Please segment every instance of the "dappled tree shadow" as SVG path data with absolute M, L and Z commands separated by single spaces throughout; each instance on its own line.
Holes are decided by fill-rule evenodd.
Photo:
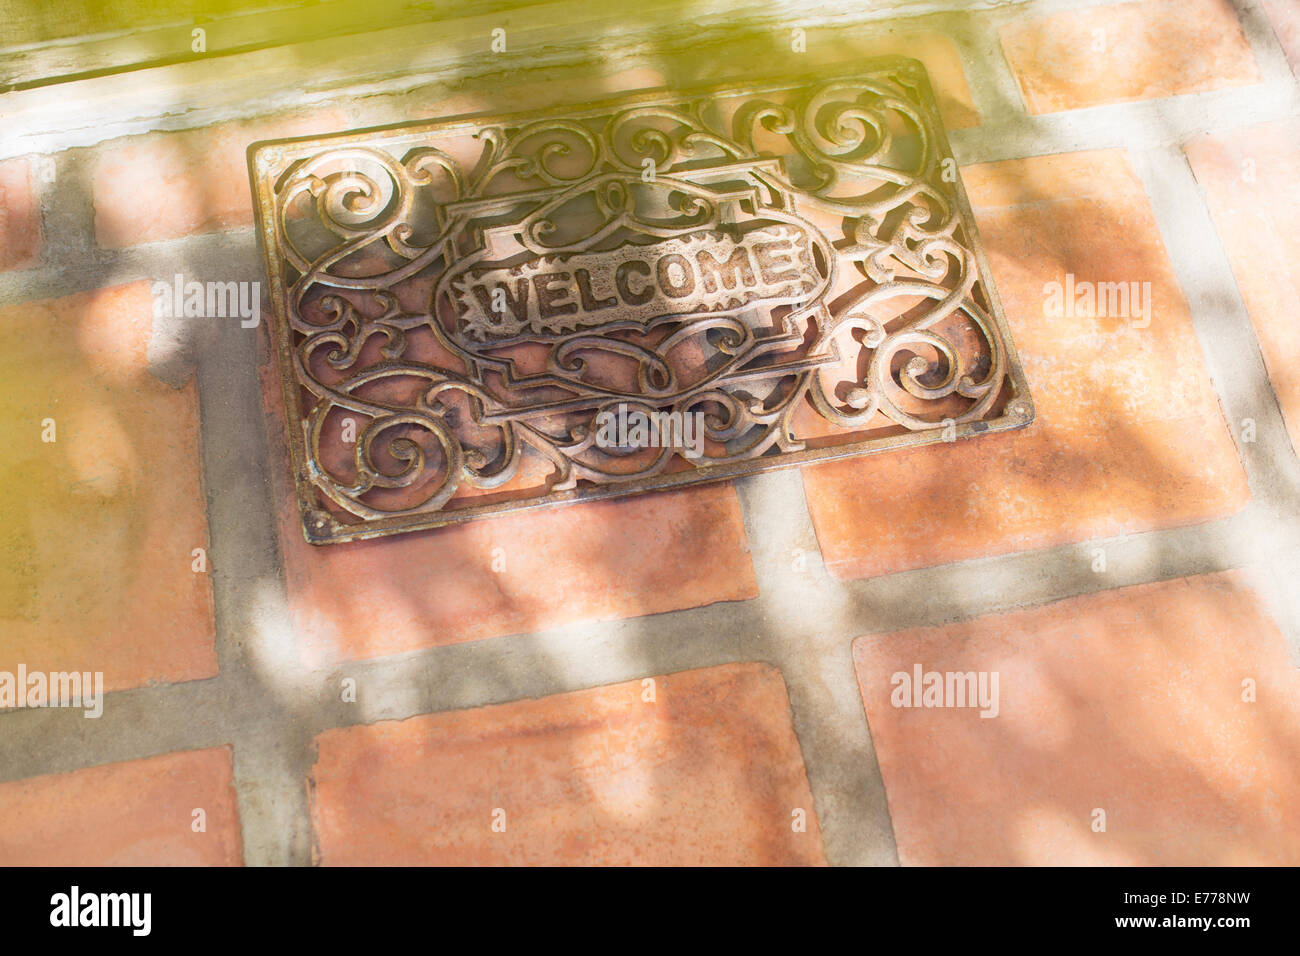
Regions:
M 230 714 L 238 790 L 246 796 L 246 831 L 261 833 L 277 821 L 304 822 L 317 733 L 338 725 L 537 697 L 600 684 L 611 669 L 629 678 L 737 660 L 789 661 L 793 627 L 823 629 L 816 605 L 802 609 L 801 622 L 769 590 L 755 591 L 731 486 L 657 494 L 639 502 L 595 503 L 376 541 L 312 548 L 301 541 L 266 333 L 211 321 L 187 329 L 182 345 L 193 360 L 200 396 L 220 675 L 233 703 L 262 700 L 255 720 Z M 1147 216 L 1089 195 L 1061 196 L 1070 179 L 1036 178 L 1041 164 L 1025 163 L 997 184 L 1002 201 L 975 209 L 1040 416 L 1028 430 L 818 468 L 840 476 L 835 488 L 810 477 L 809 495 L 836 493 L 860 511 L 881 508 L 899 519 L 893 529 L 863 521 L 881 537 L 827 556 L 844 577 L 879 575 L 988 554 L 989 535 L 969 528 L 1005 523 L 998 541 L 1016 551 L 1214 519 L 1239 509 L 1247 494 L 1176 283 Z M 960 17 L 931 17 L 852 34 L 809 30 L 807 53 L 795 52 L 789 31 L 746 22 L 675 45 L 643 45 L 618 64 L 557 67 L 494 76 L 441 76 L 438 94 L 424 90 L 340 104 L 357 127 L 444 114 L 511 111 L 598 100 L 628 85 L 687 87 L 740 77 L 753 84 L 789 74 L 822 75 L 878 53 L 916 54 L 933 65 L 945 119 L 955 128 L 1017 115 L 1022 104 L 993 100 L 978 117 L 961 74 L 944 65 L 946 28 Z M 1124 634 L 1108 632 L 1080 651 L 1098 658 L 1077 671 L 1060 655 L 1036 675 L 1038 700 L 1056 700 L 1065 713 L 1060 727 L 1027 733 L 1026 719 L 984 721 L 989 774 L 1004 760 L 1032 776 L 1100 740 L 1115 741 L 1132 805 L 1148 813 L 1148 778 L 1197 796 L 1187 819 L 1232 819 L 1243 804 L 1239 782 L 1215 776 L 1204 758 L 1140 742 L 1146 722 L 1179 722 L 1179 700 L 1129 700 L 1114 713 L 1099 709 L 1077 675 L 1107 673 L 1105 662 L 1125 653 Z M 576 859 L 636 859 L 636 818 L 670 818 L 681 777 L 602 725 L 602 704 L 570 703 L 562 739 L 572 743 L 564 799 L 581 803 L 597 831 L 625 834 L 626 846 L 574 852 Z M 103 255 L 94 273 L 97 286 L 184 274 L 202 279 L 264 281 L 250 230 L 242 225 L 226 236 Z M 1083 321 L 1075 338 L 1041 324 L 1041 286 L 1069 272 L 1094 281 L 1158 281 L 1154 327 L 1144 335 L 1105 318 Z M 1003 863 L 1037 861 L 1034 821 L 1083 820 L 1063 787 L 1025 791 L 1024 831 L 996 828 Z M 744 809 L 755 828 L 772 826 L 772 838 L 754 840 L 752 862 L 785 862 L 790 809 L 780 805 L 758 750 L 741 763 L 761 792 Z M 653 713 L 659 745 L 689 737 L 694 759 L 707 764 L 709 730 L 723 718 L 669 693 Z M 866 742 L 835 739 L 800 703 L 822 691 L 814 665 L 798 665 L 794 721 L 804 746 L 857 755 Z M 886 735 L 881 751 L 887 785 L 901 778 L 930 790 L 955 786 L 924 759 Z M 1114 827 L 1110 863 L 1181 860 L 1166 839 Z M 1176 667 L 1207 660 L 1172 619 L 1146 625 Z M 1195 860 L 1274 859 L 1270 822 L 1220 854 L 1202 845 Z M 1268 740 L 1270 762 L 1294 761 L 1294 732 L 1270 709 L 1251 741 Z M 949 584 L 915 597 L 937 621 L 966 601 L 956 566 Z M 807 598 L 824 594 L 853 613 L 865 592 L 862 584 L 822 578 Z M 309 862 L 308 834 L 296 829 L 279 850 L 254 847 L 257 858 Z M 812 773 L 818 809 L 867 796 L 825 792 L 839 779 Z M 448 783 L 492 790 L 491 774 L 527 774 L 534 769 L 507 761 L 480 779 Z M 967 669 L 1015 668 L 1016 658 L 1002 654 L 961 660 Z M 811 511 L 825 540 L 842 515 L 815 499 Z M 569 659 L 589 642 L 614 661 L 589 668 Z M 836 635 L 844 655 L 818 664 L 851 673 L 850 630 Z M 359 674 L 361 706 L 338 701 L 339 681 Z M 688 836 L 662 857 L 704 862 Z M 685 651 L 664 635 L 680 623 L 700 645 Z M 959 627 L 932 644 L 937 659 L 964 640 Z M 366 699 L 367 674 L 401 699 Z M 318 67 L 304 50 L 292 68 L 308 80 Z M 529 580 L 491 569 L 499 546 L 507 569 L 527 569 Z M 895 819 L 922 826 L 891 791 Z M 1087 221 L 1088 235 L 1036 234 Z M 566 757 L 551 748 L 545 773 L 562 772 Z M 214 161 L 197 146 L 188 161 L 198 171 Z M 935 737 L 952 715 L 938 712 L 924 736 Z M 581 600 L 575 600 L 562 573 L 582 577 Z M 1103 157 L 1074 171 L 1084 177 L 1114 161 Z M 767 564 L 759 569 L 760 589 L 780 580 Z M 957 841 L 965 824 L 955 814 L 944 823 Z M 410 822 L 393 808 L 373 806 L 374 815 Z M 265 408 L 259 370 L 270 378 L 271 409 Z M 723 599 L 743 604 L 672 614 Z M 678 579 L 684 570 L 708 579 L 708 587 Z M 745 479 L 746 501 L 766 478 Z M 221 200 L 212 194 L 207 212 L 220 219 Z M 613 642 L 586 637 L 595 630 L 617 635 Z M 1106 253 L 1112 243 L 1128 250 L 1128 259 Z M 528 12 L 504 14 L 508 30 Z M 978 802 L 978 786 L 956 786 Z M 431 858 L 441 835 L 428 833 Z M 1132 360 L 1132 375 L 1112 374 Z M 1005 707 L 1017 705 L 1009 682 Z

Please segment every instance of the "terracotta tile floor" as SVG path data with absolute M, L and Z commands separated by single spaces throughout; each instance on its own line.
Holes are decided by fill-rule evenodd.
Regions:
M 252 864 L 1300 864 L 1300 603 L 1293 584 L 1300 569 L 1300 178 L 1300 4 L 1290 0 L 956 4 L 935 17 L 901 18 L 877 4 L 777 7 L 749 23 L 696 28 L 663 45 L 636 35 L 639 13 L 564 0 L 529 8 L 564 21 L 517 30 L 501 59 L 399 76 L 389 49 L 373 84 L 345 84 L 288 52 L 263 51 L 248 102 L 220 103 L 240 82 L 243 53 L 148 70 L 175 98 L 152 115 L 92 80 L 73 130 L 41 89 L 0 95 L 0 476 L 0 864 Z M 641 88 L 783 77 L 884 54 L 916 57 L 927 67 L 1038 413 L 1027 429 L 636 498 L 589 503 L 354 544 L 311 547 L 302 536 L 266 331 L 216 317 L 180 322 L 155 314 L 150 285 L 180 273 L 200 281 L 262 282 L 243 155 L 251 140 L 459 114 L 571 104 Z M 102 714 L 19 706 L 17 673 L 103 672 Z M 474 20 L 411 28 L 399 55 L 487 41 Z M 1119 283 L 1139 290 L 1127 306 L 1052 308 L 1051 290 Z M 885 130 L 848 113 L 827 143 L 848 149 Z M 569 62 L 593 38 L 600 57 Z M 347 63 L 373 54 L 331 45 Z

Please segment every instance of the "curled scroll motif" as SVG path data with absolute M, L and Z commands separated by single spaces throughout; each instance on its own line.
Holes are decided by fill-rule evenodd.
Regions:
M 940 428 L 966 434 L 1028 423 L 1031 406 L 922 69 L 912 61 L 892 60 L 814 87 L 668 94 L 556 118 L 501 118 L 477 126 L 437 123 L 263 146 L 253 161 L 304 526 L 310 541 L 336 541 L 443 524 L 514 508 L 658 488 L 900 444 L 900 434 L 931 442 Z M 608 426 L 631 417 L 642 423 L 696 423 L 689 446 L 649 443 Z

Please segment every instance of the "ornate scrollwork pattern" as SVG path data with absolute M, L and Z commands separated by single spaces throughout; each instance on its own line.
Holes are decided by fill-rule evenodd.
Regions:
M 299 494 L 310 541 L 342 540 L 443 524 L 518 507 L 645 490 L 1027 423 L 1033 413 L 923 70 L 912 61 L 890 60 L 817 86 L 654 96 L 550 119 L 508 118 L 477 127 L 440 123 L 261 146 L 253 160 Z M 643 416 L 692 416 L 701 424 L 694 455 L 679 447 L 601 442 L 602 422 L 635 412 Z

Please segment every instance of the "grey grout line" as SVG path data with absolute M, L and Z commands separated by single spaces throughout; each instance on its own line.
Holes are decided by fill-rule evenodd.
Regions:
M 1120 587 L 1237 567 L 1295 563 L 1297 465 L 1274 401 L 1258 415 L 1260 444 L 1242 454 L 1257 498 L 1243 513 L 1203 525 L 1094 540 L 858 580 L 838 581 L 825 572 L 795 470 L 736 481 L 759 588 L 757 599 L 433 648 L 297 673 L 291 688 L 272 687 L 277 657 L 267 655 L 267 613 L 253 608 L 252 589 L 281 611 L 286 599 L 274 529 L 265 434 L 246 423 L 263 418 L 256 385 L 256 346 L 227 327 L 189 332 L 199 389 L 221 675 L 215 679 L 111 693 L 101 720 L 81 723 L 80 712 L 45 710 L 0 715 L 0 781 L 187 749 L 232 744 L 246 862 L 307 864 L 311 850 L 306 786 L 315 735 L 328 729 L 536 697 L 735 661 L 766 661 L 784 676 L 828 857 L 834 863 L 897 864 L 897 851 L 882 781 L 850 659 L 854 637 L 938 624 Z M 1217 237 L 1176 143 L 1205 127 L 1207 113 L 1217 129 L 1296 114 L 1296 85 L 1256 2 L 1237 3 L 1269 83 L 1256 87 L 1037 117 L 1021 115 L 950 133 L 959 159 L 969 162 L 1111 146 L 1131 148 L 1180 283 L 1188 296 L 1211 375 L 1229 413 L 1255 408 L 1271 393 L 1247 317 L 1221 249 L 1196 246 L 1191 230 Z M 42 197 L 46 226 L 74 236 L 78 260 L 0 276 L 0 302 L 52 297 L 132 278 L 163 278 L 182 264 L 229 273 L 232 260 L 254 280 L 260 275 L 248 229 L 109 252 L 93 248 L 83 155 L 60 154 L 58 180 L 83 183 L 82 189 Z M 977 108 L 987 121 L 992 107 L 1020 94 L 996 42 L 995 26 L 1010 14 L 1001 10 L 954 20 Z M 1076 0 L 1031 0 L 1015 10 L 1045 11 L 1089 5 Z M 358 680 L 358 704 L 338 700 L 338 682 L 346 675 Z M 1287 605 L 1289 643 L 1298 660 L 1297 609 Z M 1107 553 L 1108 573 L 1090 571 L 1098 547 Z M 806 553 L 806 570 L 792 569 L 795 548 Z M 918 604 L 916 594 L 944 595 Z
M 311 864 L 311 826 L 307 787 L 308 775 L 313 757 L 312 737 L 296 722 L 278 721 L 241 732 L 233 748 L 234 777 L 245 865 L 254 866 L 302 866 Z
M 1250 319 L 1205 201 L 1182 148 L 1171 146 L 1132 154 L 1133 163 L 1149 198 L 1163 243 L 1188 304 L 1207 367 L 1220 399 L 1255 494 L 1265 501 L 1289 505 L 1292 512 L 1300 501 L 1300 462 L 1293 451 Z M 1248 417 L 1256 421 L 1256 442 L 1241 443 L 1242 422 Z
M 1300 97 L 1293 85 L 1265 84 L 1179 96 L 1136 103 L 1104 105 L 1050 114 L 991 117 L 980 127 L 952 130 L 948 135 L 959 164 L 990 162 L 1058 153 L 1117 148 L 1141 150 L 1182 142 L 1202 132 L 1235 128 L 1288 118 L 1300 111 Z
M 343 662 L 315 672 L 312 720 L 317 731 L 437 712 L 466 709 L 545 697 L 657 675 L 744 661 L 764 660 L 763 646 L 755 637 L 761 624 L 754 601 L 718 604 L 611 622 L 587 622 L 536 633 L 512 635 L 414 651 L 362 661 Z M 339 692 L 344 677 L 357 680 L 358 702 L 342 703 Z
M 107 250 L 77 247 L 60 250 L 57 259 L 35 268 L 0 273 L 0 301 L 8 305 L 59 297 L 140 280 L 169 280 L 177 271 L 184 271 L 178 263 L 221 263 L 221 277 L 240 278 L 231 272 L 230 262 L 256 262 L 255 233 L 250 226 L 242 229 L 184 237 L 121 249 Z M 252 278 L 259 278 L 264 286 L 265 278 L 259 262 Z
M 1250 45 L 1265 82 L 1296 88 L 1300 82 L 1294 74 L 1268 17 L 1258 0 L 1229 0 L 1237 11 L 1238 19 Z
M 898 855 L 883 782 L 852 665 L 849 642 L 853 636 L 853 608 L 846 592 L 825 572 L 798 470 L 788 470 L 736 480 L 759 592 L 764 644 L 784 677 L 828 860 L 833 864 L 898 865 Z
M 1025 116 L 1025 104 L 1017 81 L 1003 51 L 998 28 L 1003 21 L 995 17 L 963 14 L 953 17 L 946 26 L 958 52 L 975 108 L 981 119 L 981 125 Z M 966 131 L 949 131 L 950 141 L 956 134 Z
M 1300 661 L 1300 593 L 1279 575 L 1300 570 L 1296 517 L 1300 512 L 1300 465 L 1264 362 L 1260 344 L 1202 192 L 1181 147 L 1171 146 L 1134 155 L 1134 162 L 1154 209 L 1158 228 L 1188 303 L 1199 342 L 1257 503 L 1255 523 L 1241 536 L 1257 552 L 1256 561 L 1269 572 L 1261 577 L 1266 599 L 1283 633 L 1293 660 Z M 1246 418 L 1255 421 L 1255 442 L 1241 441 Z
M 1217 521 L 1171 529 L 1089 539 L 1044 550 L 1028 550 L 843 583 L 859 612 L 860 635 L 942 625 L 1007 611 L 1040 606 L 1102 591 L 1244 567 L 1258 557 L 1257 552 L 1243 550 L 1240 539 L 1258 524 L 1251 505 L 1238 514 Z M 1104 557 L 1105 571 L 1094 571 L 1098 557 Z M 916 594 L 934 595 L 918 607 Z
M 40 183 L 36 190 L 44 235 L 59 235 L 59 254 L 67 265 L 61 268 L 82 269 L 99 265 L 103 258 L 94 241 L 94 214 L 91 171 L 84 157 L 86 151 L 66 151 L 48 156 L 49 170 L 53 175 L 53 181 Z M 42 250 L 42 256 L 48 255 L 48 250 Z
M 202 439 L 213 590 L 217 624 L 217 655 L 238 703 L 256 709 L 259 696 L 277 708 L 272 717 L 249 727 L 239 712 L 227 720 L 234 748 L 234 778 L 245 859 L 251 865 L 308 862 L 304 742 L 295 713 L 265 693 L 244 647 L 253 624 L 250 614 L 251 598 L 268 586 L 283 593 L 265 430 L 256 425 L 264 420 L 258 374 L 257 340 L 235 322 L 200 327 L 193 340 L 201 402 Z
M 9 781 L 179 751 L 201 749 L 230 743 L 229 718 L 231 682 L 223 675 L 212 679 L 123 690 L 107 694 L 100 718 L 86 719 L 80 709 L 39 709 L 12 711 L 0 715 L 0 780 Z M 56 748 L 46 746 L 51 739 L 59 742 Z

